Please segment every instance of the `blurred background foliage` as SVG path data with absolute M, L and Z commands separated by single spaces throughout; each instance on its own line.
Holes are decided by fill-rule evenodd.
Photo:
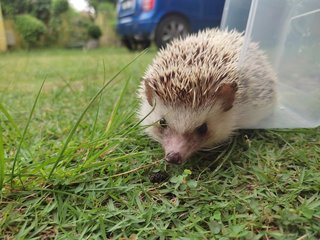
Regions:
M 86 0 L 91 10 L 89 11 L 78 12 L 74 10 L 67 0 L 1 0 L 1 7 L 4 20 L 4 25 L 9 49 L 49 47 L 85 48 L 88 41 L 93 38 L 99 42 L 98 46 L 109 47 L 118 45 L 119 41 L 115 32 L 116 12 L 116 0 Z

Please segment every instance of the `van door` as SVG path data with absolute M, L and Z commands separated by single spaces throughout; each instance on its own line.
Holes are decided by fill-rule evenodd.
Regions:
M 201 18 L 199 22 L 200 26 L 200 28 L 208 28 L 219 27 L 222 17 L 225 0 L 200 0 L 197 2 L 201 2 L 201 14 L 200 16 Z

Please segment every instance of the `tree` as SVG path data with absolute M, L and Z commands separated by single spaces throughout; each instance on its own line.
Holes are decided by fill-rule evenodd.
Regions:
M 118 0 L 86 0 L 89 6 L 93 8 L 96 13 L 98 10 L 98 8 L 99 4 L 104 3 L 111 3 L 115 5 L 117 1 Z
M 1 0 L 1 4 L 3 12 L 4 17 L 13 17 L 20 14 L 30 14 L 41 20 L 47 24 L 50 18 L 51 0 Z
M 51 11 L 51 0 L 28 0 L 29 10 L 32 15 L 46 23 L 48 23 L 50 19 L 51 15 L 50 13 Z
M 69 4 L 68 0 L 54 0 L 52 6 L 54 16 L 58 16 L 65 12 L 67 12 L 69 8 Z
M 29 9 L 29 1 L 27 0 L 1 0 L 1 5 L 3 12 L 4 17 L 12 17 L 18 14 L 28 13 Z

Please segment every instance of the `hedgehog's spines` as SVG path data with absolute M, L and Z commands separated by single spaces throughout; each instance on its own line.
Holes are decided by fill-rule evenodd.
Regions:
M 205 105 L 206 103 L 214 101 L 214 91 L 221 82 L 232 81 L 236 80 L 238 74 L 237 63 L 239 56 L 239 46 L 243 43 L 242 34 L 232 31 L 228 33 L 220 30 L 205 30 L 199 33 L 191 35 L 185 39 L 175 39 L 166 48 L 159 51 L 151 66 L 147 70 L 144 78 L 162 101 L 167 104 L 172 105 L 180 104 L 185 105 L 191 105 L 194 107 L 200 107 Z

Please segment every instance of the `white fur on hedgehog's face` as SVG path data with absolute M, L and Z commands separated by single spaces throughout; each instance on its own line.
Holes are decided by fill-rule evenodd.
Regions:
M 228 111 L 223 111 L 220 103 L 218 102 L 211 107 L 196 110 L 192 108 L 165 106 L 157 96 L 155 99 L 155 105 L 153 108 L 142 94 L 141 105 L 139 113 L 141 119 L 145 118 L 142 123 L 142 125 L 147 126 L 146 129 L 147 134 L 157 141 L 161 143 L 165 153 L 165 159 L 169 162 L 178 164 L 182 163 L 195 152 L 203 148 L 211 147 L 228 139 L 232 134 L 234 126 L 234 119 L 232 109 Z

